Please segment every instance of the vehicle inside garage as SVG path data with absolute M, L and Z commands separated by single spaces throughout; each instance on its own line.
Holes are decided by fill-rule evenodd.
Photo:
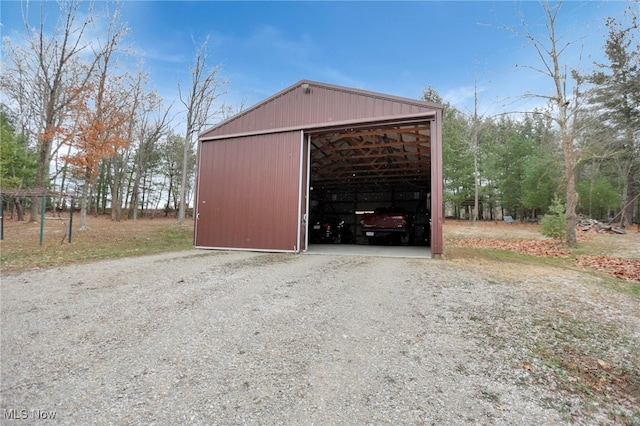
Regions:
M 431 134 L 430 121 L 423 121 L 338 129 L 310 134 L 309 221 L 309 244 L 346 244 L 400 246 L 430 246 L 431 193 Z
M 319 248 L 397 248 L 416 249 L 423 256 L 437 257 L 442 254 L 442 152 L 441 105 L 428 102 L 311 81 L 302 80 L 199 135 L 198 173 L 196 194 L 194 245 L 199 248 L 277 251 L 300 253 L 312 246 Z

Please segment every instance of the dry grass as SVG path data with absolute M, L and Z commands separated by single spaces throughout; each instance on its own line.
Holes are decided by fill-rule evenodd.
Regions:
M 546 265 L 563 266 L 569 268 L 577 267 L 586 270 L 603 272 L 608 275 L 640 284 L 640 233 L 633 229 L 622 235 L 616 234 L 578 231 L 578 248 L 568 249 L 562 241 L 545 238 L 540 234 L 538 225 L 530 224 L 506 224 L 498 222 L 481 222 L 474 225 L 467 221 L 447 221 L 444 227 L 445 255 L 448 259 L 462 261 L 485 259 L 494 260 L 526 260 L 533 263 L 537 262 Z M 640 285 L 632 285 L 631 291 L 640 294 Z
M 532 361 L 523 363 L 522 368 L 528 371 L 534 382 L 556 392 L 557 397 L 548 401 L 549 406 L 559 411 L 571 423 L 630 425 L 640 425 L 640 362 L 637 349 L 637 330 L 624 330 L 625 319 L 634 318 L 640 296 L 640 282 L 616 274 L 615 270 L 595 267 L 601 262 L 606 265 L 620 263 L 637 277 L 640 272 L 640 233 L 633 228 L 623 235 L 579 232 L 579 247 L 570 250 L 560 244 L 543 240 L 537 225 L 484 222 L 472 225 L 468 222 L 448 221 L 444 225 L 445 258 L 453 262 L 478 265 L 483 272 L 518 282 L 527 277 L 548 277 L 557 276 L 570 283 L 581 283 L 580 288 L 585 291 L 584 304 L 607 307 L 616 298 L 630 308 L 625 315 L 621 304 L 617 305 L 623 316 L 617 320 L 603 320 L 599 311 L 584 310 L 570 314 L 545 305 L 545 313 L 537 312 L 537 319 L 528 325 L 519 342 Z M 575 272 L 582 270 L 598 275 L 599 279 L 587 281 Z
M 599 407 L 606 417 L 597 419 L 609 424 L 640 424 L 635 420 L 640 414 L 640 400 L 637 396 L 640 389 L 640 361 L 636 350 L 637 339 L 615 321 L 604 321 L 596 315 L 600 312 L 585 310 L 570 316 L 545 305 L 546 315 L 538 313 L 536 322 L 530 323 L 521 343 L 526 350 L 523 367 L 536 383 L 566 396 L 548 403 L 565 414 L 570 422 L 577 413 L 591 419 L 590 410 Z M 190 248 L 193 244 L 193 221 L 179 227 L 174 218 L 141 219 L 134 221 L 112 222 L 109 217 L 88 217 L 89 230 L 80 231 L 74 227 L 71 245 L 67 241 L 65 222 L 58 220 L 45 221 L 44 245 L 39 244 L 40 224 L 6 220 L 4 239 L 0 244 L 0 264 L 3 272 L 16 271 L 103 259 Z M 485 276 L 494 274 L 508 281 L 519 282 L 526 275 L 544 277 L 554 274 L 569 282 L 582 282 L 575 260 L 578 256 L 612 256 L 633 260 L 640 260 L 640 234 L 634 230 L 624 235 L 590 234 L 581 238 L 579 248 L 570 251 L 570 258 L 552 258 L 513 251 L 508 247 L 520 247 L 528 242 L 535 247 L 544 242 L 537 225 L 484 222 L 473 225 L 469 222 L 447 220 L 444 225 L 445 259 L 453 263 L 478 265 Z M 626 282 L 602 274 L 600 279 L 581 284 L 587 292 L 585 302 L 606 306 L 612 294 L 633 310 L 640 298 L 640 285 Z M 495 247 L 476 246 L 476 241 L 485 241 Z M 577 397 L 580 402 L 577 408 L 573 405 Z M 536 335 L 535 343 L 529 338 Z
M 193 221 L 189 220 L 182 226 L 178 225 L 175 218 L 161 218 L 130 220 L 114 222 L 107 216 L 87 217 L 88 230 L 78 230 L 79 223 L 78 217 L 74 216 L 71 244 L 68 240 L 68 221 L 57 219 L 45 220 L 42 245 L 40 245 L 40 223 L 22 221 L 6 220 L 4 228 L 4 239 L 0 244 L 0 266 L 3 272 L 14 271 L 108 258 L 112 258 L 184 249 L 193 247 Z
M 193 220 L 188 220 L 184 226 L 179 226 L 173 217 L 164 217 L 113 222 L 108 216 L 88 217 L 88 229 L 82 232 L 78 228 L 78 218 L 76 214 L 72 234 L 72 244 L 68 243 L 67 222 L 59 219 L 45 221 L 42 246 L 40 243 L 40 224 L 5 219 L 4 239 L 0 244 L 0 266 L 3 271 L 13 271 L 107 258 L 119 257 L 190 248 L 193 244 Z M 445 255 L 450 260 L 477 259 L 486 257 L 493 258 L 496 254 L 483 249 L 490 240 L 500 240 L 502 246 L 513 240 L 515 247 L 527 242 L 532 246 L 546 245 L 537 225 L 516 223 L 509 225 L 499 222 L 479 222 L 473 225 L 468 221 L 447 220 L 444 225 Z M 571 252 L 576 255 L 604 255 L 626 259 L 640 259 L 640 232 L 632 231 L 624 235 L 600 234 L 589 234 L 583 237 L 577 250 Z M 485 246 L 478 246 L 478 241 L 484 241 Z M 510 255 L 503 253 L 498 255 L 504 257 Z M 502 248 L 494 244 L 497 249 Z

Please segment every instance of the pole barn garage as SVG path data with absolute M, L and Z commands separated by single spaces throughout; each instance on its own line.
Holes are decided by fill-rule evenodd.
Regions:
M 198 163 L 196 184 L 194 245 L 198 248 L 254 250 L 280 252 L 306 252 L 315 242 L 313 233 L 320 222 L 331 222 L 348 236 L 339 243 L 371 244 L 362 228 L 362 215 L 384 208 L 405 211 L 411 235 L 403 244 L 430 246 L 431 258 L 442 254 L 442 105 L 311 81 L 303 80 L 200 134 L 198 145 Z

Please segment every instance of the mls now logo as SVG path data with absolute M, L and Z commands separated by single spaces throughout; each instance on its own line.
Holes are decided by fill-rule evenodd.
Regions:
M 29 414 L 28 410 L 24 409 L 17 409 L 13 408 L 15 409 L 4 409 L 4 419 L 9 420 L 23 420 L 28 418 Z
M 3 409 L 3 415 L 5 420 L 23 420 L 31 418 L 37 420 L 51 420 L 55 419 L 56 415 L 56 411 L 37 410 L 33 410 L 10 408 L 12 409 Z

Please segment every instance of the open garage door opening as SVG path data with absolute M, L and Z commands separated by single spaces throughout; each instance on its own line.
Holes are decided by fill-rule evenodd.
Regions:
M 195 205 L 194 246 L 201 248 L 295 252 L 305 252 L 310 247 L 409 247 L 423 250 L 424 256 L 442 256 L 442 105 L 368 91 L 302 80 L 199 135 L 197 180 Z M 374 221 L 367 228 L 367 217 Z
M 375 246 L 431 246 L 431 121 L 414 123 L 389 124 L 337 129 L 309 133 L 310 172 L 309 177 L 308 234 L 310 246 L 325 244 L 345 244 Z

